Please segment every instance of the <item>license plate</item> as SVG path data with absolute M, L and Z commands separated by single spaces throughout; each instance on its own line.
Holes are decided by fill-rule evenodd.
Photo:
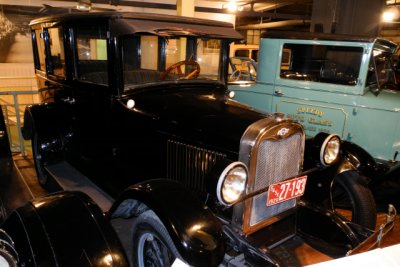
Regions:
M 301 176 L 303 177 L 298 177 L 288 180 L 270 185 L 268 191 L 267 206 L 271 206 L 291 199 L 302 196 L 304 194 L 307 176 Z

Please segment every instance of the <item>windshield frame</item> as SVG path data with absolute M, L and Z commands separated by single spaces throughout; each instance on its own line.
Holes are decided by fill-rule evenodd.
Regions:
M 384 50 L 374 47 L 373 52 L 372 50 L 369 66 L 367 80 L 367 87 L 376 95 L 384 89 L 389 89 L 396 90 L 398 86 L 395 75 L 395 70 L 393 62 L 393 55 L 392 51 Z M 381 79 L 381 72 L 386 76 L 385 79 Z M 384 64 L 377 64 L 377 59 L 381 59 L 379 60 Z

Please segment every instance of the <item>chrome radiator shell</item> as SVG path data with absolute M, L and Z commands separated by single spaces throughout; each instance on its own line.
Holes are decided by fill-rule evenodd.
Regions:
M 271 115 L 271 116 L 250 125 L 244 134 L 241 141 L 239 156 L 239 160 L 246 164 L 249 170 L 249 176 L 247 190 L 247 194 L 261 189 L 266 188 L 272 184 L 298 175 L 302 169 L 304 155 L 305 135 L 303 127 L 299 123 L 277 116 Z M 293 199 L 282 203 L 267 207 L 267 191 L 247 200 L 242 204 L 234 207 L 234 222 L 242 224 L 243 231 L 247 234 L 255 231 L 278 220 L 280 215 L 296 206 L 297 200 Z

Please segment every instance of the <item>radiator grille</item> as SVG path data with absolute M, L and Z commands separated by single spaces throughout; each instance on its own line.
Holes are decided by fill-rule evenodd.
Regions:
M 299 169 L 303 154 L 302 153 L 302 134 L 295 134 L 286 139 L 278 140 L 264 140 L 260 145 L 257 152 L 257 162 L 255 176 L 254 190 L 265 188 L 272 184 L 297 175 L 300 171 Z M 291 200 L 269 207 L 266 206 L 267 200 L 267 193 L 256 196 L 253 200 L 250 222 L 250 226 L 282 212 L 296 205 L 296 199 Z
M 205 176 L 211 169 L 219 159 L 226 158 L 225 154 L 179 142 L 171 140 L 167 141 L 167 176 L 168 178 L 182 183 L 192 189 L 200 192 L 205 190 Z

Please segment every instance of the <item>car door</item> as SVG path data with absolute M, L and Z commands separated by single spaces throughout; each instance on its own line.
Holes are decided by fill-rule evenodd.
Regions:
M 108 79 L 109 75 L 108 59 L 106 35 L 106 27 L 101 25 L 87 25 L 74 28 L 73 46 L 75 51 L 75 77 L 72 83 L 72 94 L 71 98 L 67 100 L 70 106 L 74 108 L 73 117 L 73 128 L 68 145 L 68 150 L 69 161 L 74 163 L 79 169 L 85 173 L 100 172 L 106 167 L 112 155 L 112 132 L 110 124 L 111 92 Z

